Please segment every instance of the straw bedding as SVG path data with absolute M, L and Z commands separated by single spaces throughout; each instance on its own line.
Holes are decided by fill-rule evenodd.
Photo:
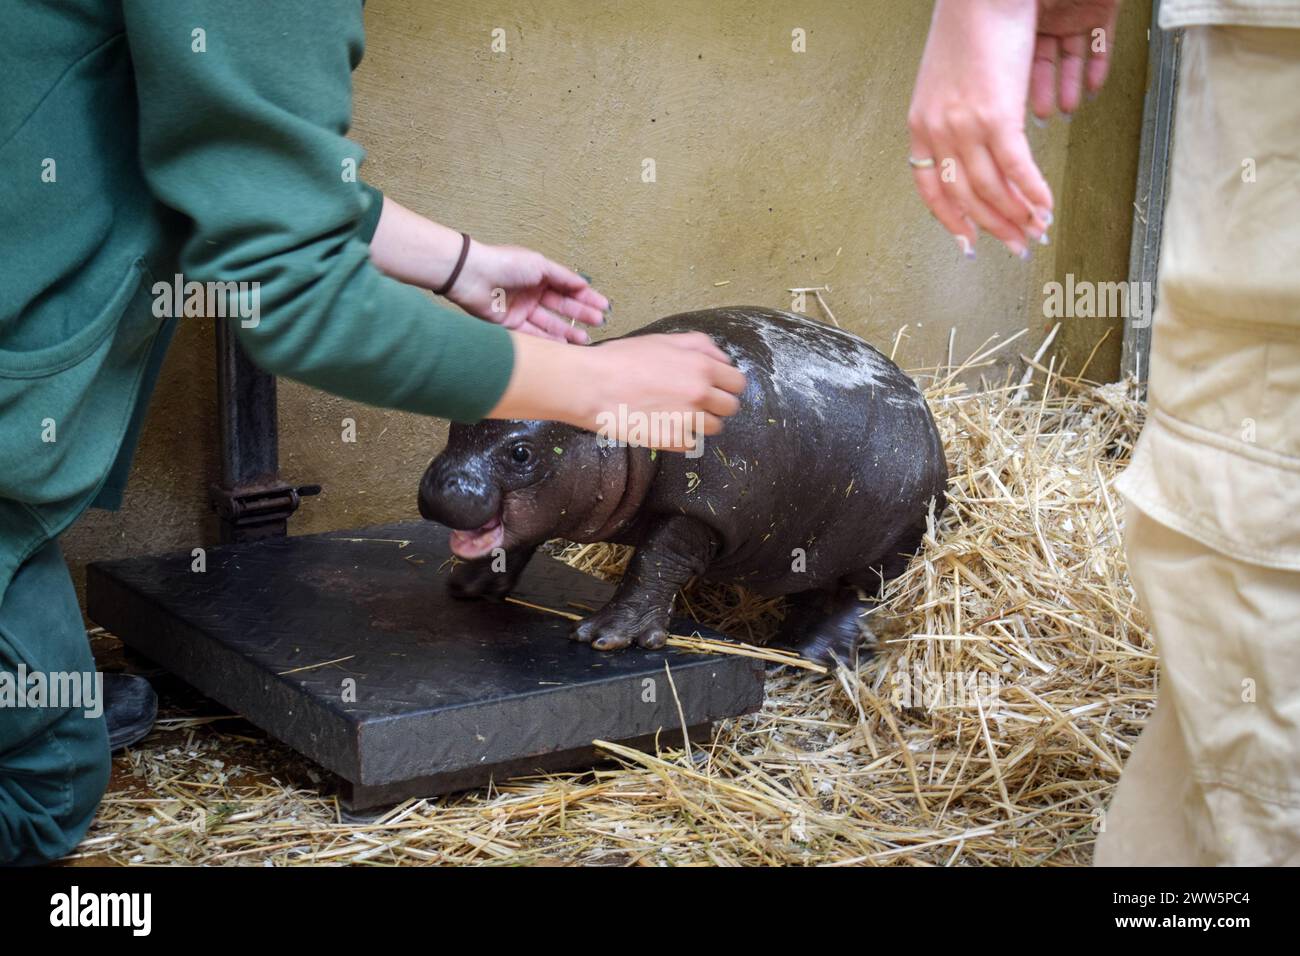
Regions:
M 928 396 L 944 437 L 952 475 L 948 511 L 932 524 L 922 552 L 868 619 L 877 641 L 875 656 L 832 674 L 771 663 L 762 712 L 716 725 L 715 737 L 651 756 L 608 745 L 611 763 L 592 772 L 503 782 L 488 790 L 402 805 L 368 823 L 347 822 L 320 788 L 322 772 L 237 718 L 211 715 L 213 704 L 166 710 L 153 736 L 115 762 L 113 785 L 73 863 L 364 864 L 1087 864 L 1110 790 L 1154 701 L 1156 658 L 1126 575 L 1120 542 L 1121 504 L 1109 486 L 1129 457 L 1143 414 L 1132 385 L 1062 380 L 1026 356 L 1039 398 L 1012 381 L 971 392 L 960 384 L 996 350 L 990 349 L 959 368 L 930 370 Z M 739 641 L 756 644 L 771 633 L 782 607 L 732 588 L 696 586 L 683 596 L 695 617 Z M 616 577 L 627 554 L 614 546 L 560 546 L 561 558 L 590 573 Z

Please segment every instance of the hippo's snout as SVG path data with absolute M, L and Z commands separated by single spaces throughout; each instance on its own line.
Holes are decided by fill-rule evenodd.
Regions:
M 566 507 L 584 498 L 574 483 L 579 477 L 595 476 L 601 469 L 582 467 L 588 455 L 577 427 L 544 421 L 488 420 L 471 425 L 452 423 L 445 448 L 430 463 L 421 481 L 418 502 L 421 515 L 453 529 L 448 541 L 454 555 L 469 562 L 491 555 L 495 562 L 497 550 L 526 553 L 565 525 Z
M 498 486 L 468 468 L 445 462 L 441 457 L 431 463 L 421 482 L 419 494 L 419 511 L 424 518 L 441 523 L 453 529 L 468 530 L 480 528 L 499 518 L 501 498 Z
M 423 517 L 443 524 L 452 529 L 449 541 L 452 552 L 464 560 L 476 560 L 501 547 L 504 541 L 504 529 L 501 519 L 502 496 L 498 486 L 473 469 L 440 456 L 431 463 L 421 483 L 419 497 L 419 510 Z

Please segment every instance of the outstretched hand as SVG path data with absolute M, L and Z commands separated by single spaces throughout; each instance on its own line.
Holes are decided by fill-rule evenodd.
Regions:
M 1107 75 L 1118 0 L 937 0 L 908 118 L 914 182 L 925 203 L 971 258 L 980 229 L 995 235 L 1015 255 L 1028 259 L 1030 243 L 1043 240 L 1052 220 L 1053 196 L 1031 153 L 1025 130 L 1025 108 L 1031 100 L 1035 114 L 1046 118 L 1058 106 L 1068 114 L 1078 107 L 1084 87 L 1095 93 Z
M 581 345 L 589 341 L 583 325 L 596 326 L 604 323 L 609 301 L 580 275 L 534 251 L 517 246 L 494 246 L 473 241 L 461 274 L 447 297 L 470 314 L 520 332 Z
M 515 246 L 496 246 L 471 240 L 459 273 L 454 268 L 464 248 L 463 234 L 429 220 L 385 195 L 381 214 L 369 246 L 371 262 L 388 276 L 425 289 L 440 290 L 456 273 L 446 297 L 474 316 L 526 334 L 563 342 L 586 344 L 589 338 L 583 326 L 602 325 L 610 302 L 578 274 L 529 249 Z

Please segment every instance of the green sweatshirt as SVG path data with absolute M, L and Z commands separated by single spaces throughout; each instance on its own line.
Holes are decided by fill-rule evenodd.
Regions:
M 497 402 L 509 379 L 514 355 L 506 331 L 436 304 L 425 293 L 382 276 L 369 261 L 368 248 L 383 198 L 355 177 L 364 152 L 346 138 L 351 112 L 351 73 L 363 54 L 361 0 L 223 0 L 219 3 L 190 0 L 17 0 L 7 5 L 0 47 L 7 91 L 0 99 L 0 417 L 0 597 L 20 563 L 92 503 L 116 506 L 154 377 L 175 324 L 154 285 L 173 281 L 246 283 L 245 307 L 258 303 L 258 321 L 231 317 L 251 358 L 266 370 L 362 402 L 465 421 L 478 420 Z

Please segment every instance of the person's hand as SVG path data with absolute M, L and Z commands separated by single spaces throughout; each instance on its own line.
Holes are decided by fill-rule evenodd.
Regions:
M 1102 88 L 1110 68 L 1111 52 L 1120 0 L 1040 0 L 1036 43 L 1031 76 L 1029 99 L 1034 115 L 1045 121 L 1059 105 L 1060 111 L 1068 116 L 1079 107 L 1085 90 L 1090 97 Z
M 1046 242 L 1045 229 L 1052 222 L 1053 197 L 1030 151 L 1024 127 L 1024 109 L 1027 98 L 1036 116 L 1046 119 L 1058 105 L 1067 116 L 1078 107 L 1084 90 L 1095 94 L 1101 87 L 1108 73 L 1119 0 L 938 0 L 909 112 L 910 160 L 917 189 L 935 216 L 956 238 L 965 255 L 972 258 L 980 227 L 1000 239 L 1012 253 L 1027 259 L 1030 241 Z
M 523 333 L 583 345 L 590 339 L 581 325 L 600 326 L 610 305 L 607 298 L 592 288 L 583 277 L 536 252 L 522 247 L 487 245 L 473 239 L 462 271 L 447 297 L 470 314 Z
M 594 415 L 598 426 L 622 405 L 629 411 L 646 414 L 650 422 L 672 423 L 679 415 L 690 431 L 712 436 L 723 429 L 722 419 L 739 411 L 739 398 L 746 386 L 746 378 L 707 334 L 700 332 L 637 335 L 601 343 L 590 350 L 596 362 L 594 405 L 586 412 L 589 418 Z M 607 436 L 624 442 L 629 436 L 621 433 Z M 662 446 L 677 449 L 676 444 Z
M 579 275 L 534 251 L 514 246 L 492 246 L 472 239 L 463 265 L 446 297 L 470 314 L 528 335 L 584 345 L 589 339 L 585 330 L 577 325 L 601 325 L 610 302 Z M 441 289 L 453 272 L 464 246 L 462 234 L 424 217 L 386 196 L 369 249 L 371 262 L 385 274 L 406 283 L 430 290 Z
M 720 433 L 724 418 L 736 413 L 747 380 L 721 349 L 704 333 L 690 333 L 636 335 L 581 349 L 514 335 L 515 367 L 505 394 L 488 417 L 560 420 L 598 433 L 608 439 L 622 442 L 649 437 L 651 446 L 675 452 L 697 449 L 700 436 Z M 641 436 L 627 433 L 640 428 Z
M 1013 254 L 1028 259 L 1029 241 L 1040 240 L 1051 221 L 1052 195 L 1032 156 L 1024 129 L 1025 107 L 1036 40 L 1037 0 L 937 0 L 908 116 L 911 161 L 916 187 L 933 214 L 956 238 L 966 256 L 971 257 L 981 227 L 1001 240 Z

